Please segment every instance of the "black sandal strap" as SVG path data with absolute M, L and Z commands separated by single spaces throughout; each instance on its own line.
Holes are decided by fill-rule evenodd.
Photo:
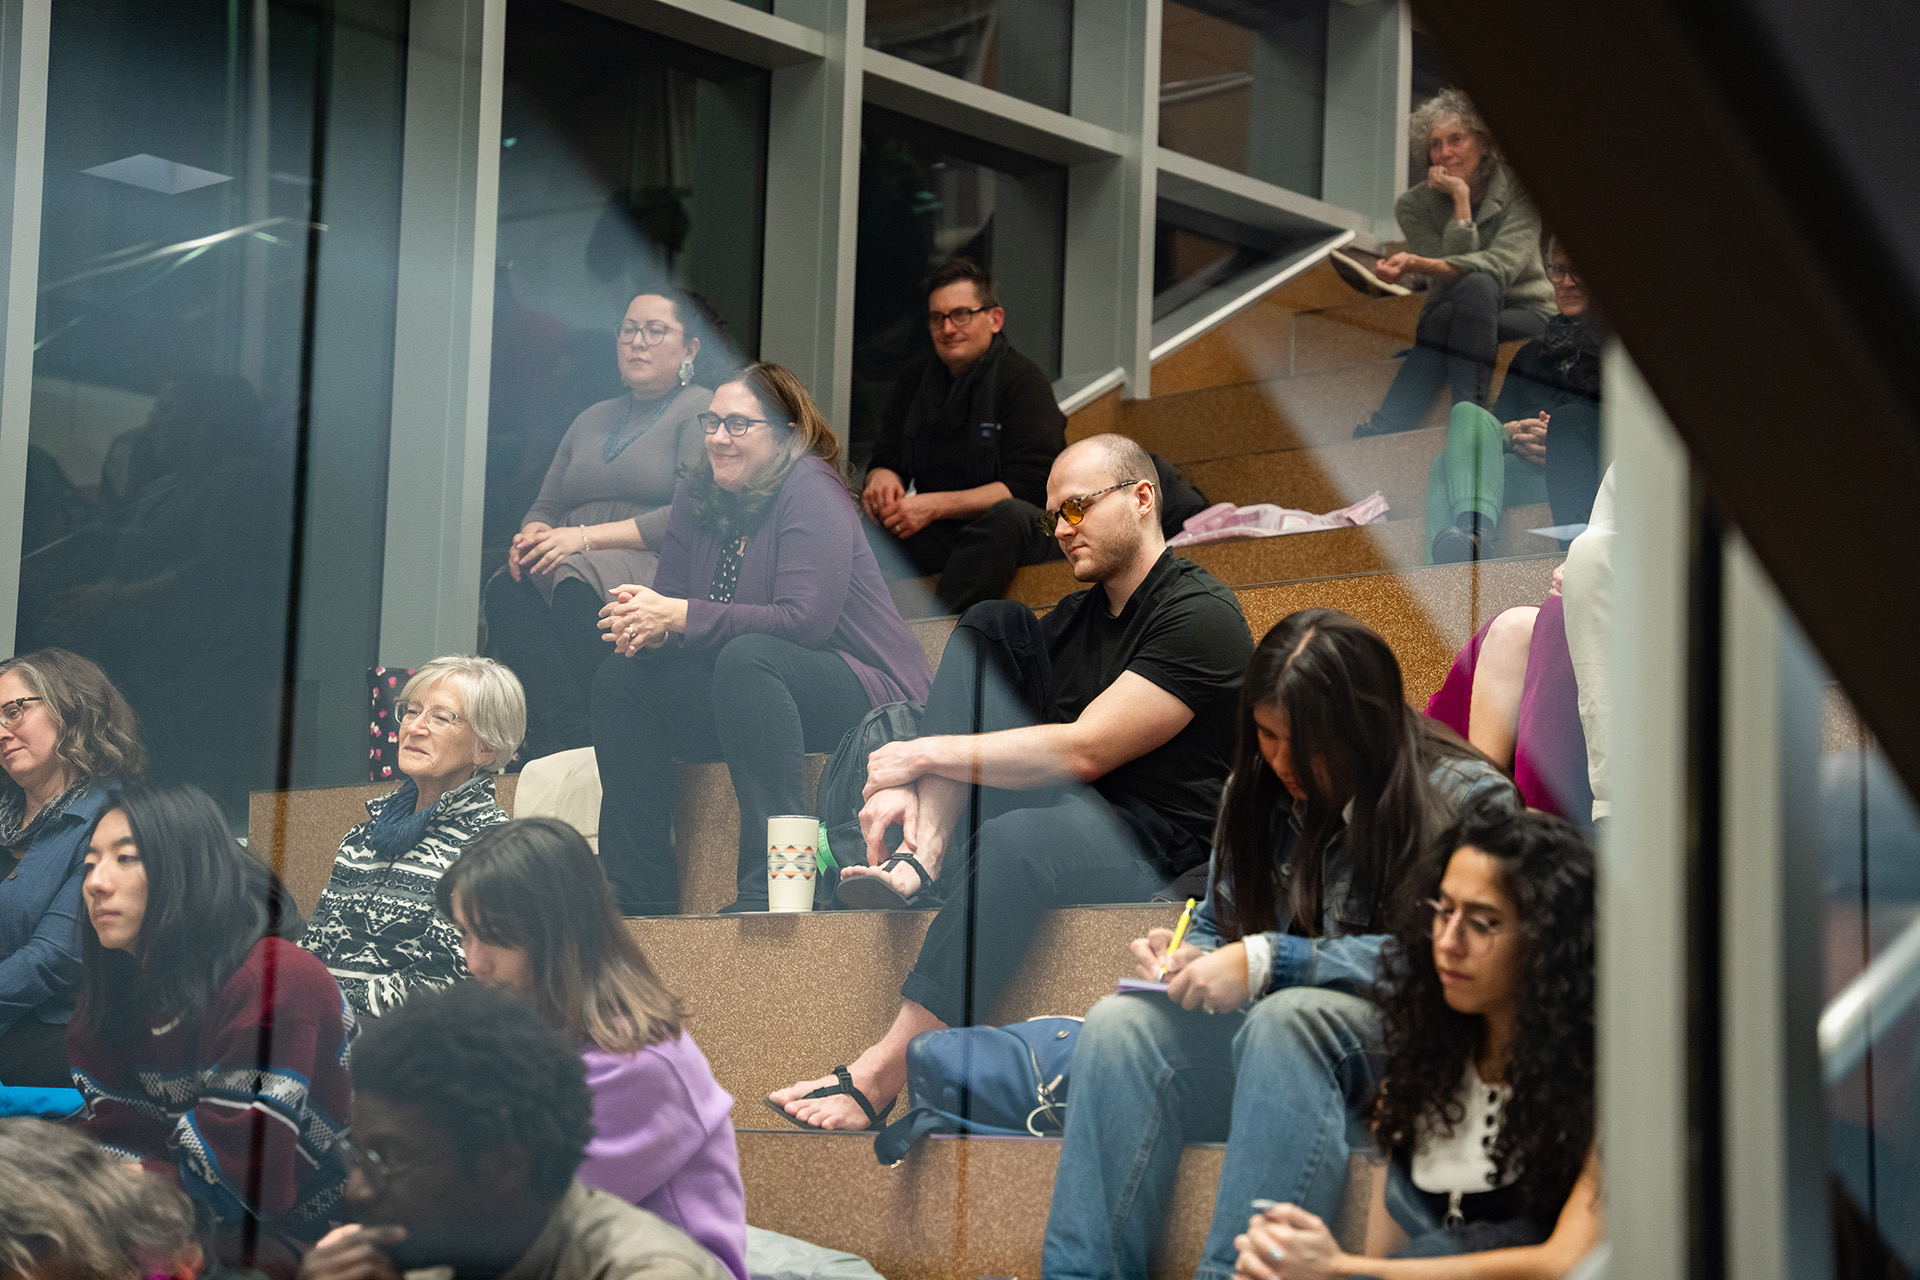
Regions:
M 853 1085 L 848 1067 L 843 1065 L 834 1067 L 833 1074 L 839 1082 L 833 1086 L 826 1086 L 812 1091 L 805 1095 L 808 1100 L 841 1095 L 849 1096 L 859 1105 L 866 1116 L 870 1127 L 878 1122 L 881 1117 L 864 1093 Z
M 921 885 L 912 896 L 917 897 L 931 889 L 934 883 L 934 879 L 916 857 L 908 853 L 896 853 L 892 861 L 896 863 L 903 862 L 911 867 L 921 879 Z

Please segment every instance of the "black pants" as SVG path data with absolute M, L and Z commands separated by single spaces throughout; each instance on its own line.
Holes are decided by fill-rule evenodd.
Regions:
M 0 1085 L 14 1087 L 73 1088 L 65 1051 L 65 1025 L 49 1025 L 27 1015 L 0 1036 Z
M 1139 822 L 1088 786 L 1061 786 L 1026 792 L 977 786 L 949 843 L 949 864 L 941 875 L 946 901 L 935 917 L 901 992 L 952 1027 L 983 1021 L 1018 966 L 1046 910 L 1065 906 L 1148 900 L 1166 884 L 1166 876 L 1145 849 Z M 1017 603 L 998 601 L 977 605 L 960 619 L 941 660 L 921 726 L 925 735 L 988 732 L 1054 721 L 1054 676 L 1036 615 Z
M 1453 401 L 1487 406 L 1499 342 L 1540 336 L 1545 330 L 1545 319 L 1534 311 L 1502 306 L 1498 284 L 1490 274 L 1474 271 L 1455 281 L 1444 300 L 1426 309 L 1417 323 L 1415 348 L 1405 357 L 1373 422 L 1379 434 L 1416 429 L 1444 384 L 1451 385 Z
M 936 596 L 945 612 L 959 614 L 978 603 L 1003 597 L 1019 567 L 1061 558 L 1057 542 L 1041 528 L 1042 511 L 1028 502 L 1011 498 L 1000 501 L 975 518 L 935 521 L 903 541 L 868 520 L 862 523 L 884 574 L 893 578 L 939 574 Z
M 728 763 L 740 810 L 738 896 L 742 906 L 766 906 L 766 820 L 771 815 L 806 813 L 804 753 L 831 750 L 871 707 L 868 694 L 842 656 L 762 635 L 746 635 L 734 639 L 716 652 L 672 647 L 606 659 L 593 681 L 592 734 L 603 791 L 599 836 L 601 863 L 627 915 L 673 914 L 679 910 L 678 872 L 672 838 L 676 760 L 723 760 Z
M 588 701 L 595 672 L 612 650 L 597 625 L 602 602 L 596 591 L 578 578 L 565 578 L 555 585 L 551 607 L 527 576 L 517 582 L 503 572 L 491 579 L 484 594 L 490 654 L 518 675 L 526 692 L 528 723 L 524 760 L 592 744 Z
M 1548 433 L 1545 478 L 1554 524 L 1559 525 L 1588 522 L 1600 482 L 1600 417 L 1598 405 L 1583 402 L 1565 404 L 1551 411 Z

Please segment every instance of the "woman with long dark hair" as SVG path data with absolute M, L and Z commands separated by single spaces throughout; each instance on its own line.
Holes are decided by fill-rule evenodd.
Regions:
M 94 661 L 60 649 L 44 649 L 0 662 L 0 951 L 0 1085 L 49 1088 L 69 1085 L 64 1039 L 81 975 L 83 857 L 91 827 L 105 809 L 113 786 L 139 778 L 146 760 L 134 712 L 114 684 Z
M 1420 892 L 1431 896 L 1406 916 L 1383 954 L 1379 995 L 1386 1065 L 1370 1114 L 1376 1142 L 1389 1161 L 1386 1207 L 1412 1241 L 1389 1261 L 1345 1254 L 1317 1215 L 1288 1203 L 1255 1216 L 1237 1242 L 1239 1273 L 1254 1280 L 1307 1280 L 1361 1274 L 1388 1280 L 1451 1280 L 1469 1275 L 1534 1280 L 1563 1276 L 1603 1234 L 1595 1140 L 1594 1001 L 1595 984 L 1594 859 L 1571 825 L 1542 813 L 1471 813 L 1415 877 Z
M 839 452 L 834 434 L 798 377 L 781 366 L 757 362 L 722 381 L 701 421 L 707 456 L 677 490 L 654 584 L 616 587 L 601 623 L 618 656 L 602 664 L 593 685 L 593 741 L 604 791 L 599 832 L 601 861 L 626 915 L 673 914 L 680 910 L 678 869 L 671 838 L 676 760 L 726 760 L 740 810 L 736 901 L 722 910 L 766 910 L 766 818 L 806 812 L 805 753 L 830 751 L 869 710 L 887 702 L 925 699 L 932 680 L 924 651 L 900 617 L 860 527 L 860 517 L 834 464 Z
M 94 827 L 86 855 L 82 993 L 68 1032 L 67 1054 L 87 1109 L 77 1125 L 90 1137 L 155 1172 L 177 1179 L 197 1205 L 227 1263 L 291 1272 L 295 1241 L 313 1241 L 324 1232 L 338 1205 L 345 1174 L 332 1146 L 347 1123 L 351 1093 L 346 1056 L 352 1016 L 325 965 L 294 943 L 302 928 L 299 911 L 273 871 L 229 835 L 220 809 L 203 791 L 186 786 L 121 790 Z
M 1171 930 L 1157 929 L 1131 945 L 1141 978 L 1168 977 L 1166 996 L 1125 994 L 1104 999 L 1090 1012 L 1074 1054 L 1073 1092 L 1042 1262 L 1047 1275 L 1135 1275 L 1147 1272 L 1185 1141 L 1228 1139 L 1202 1271 L 1229 1272 L 1246 1204 L 1256 1196 L 1294 1200 L 1329 1216 L 1337 1206 L 1347 1170 L 1345 1113 L 1372 1095 L 1371 1053 L 1378 1045 L 1378 1013 L 1369 999 L 1392 907 L 1422 858 L 1468 804 L 1516 805 L 1512 784 L 1458 736 L 1407 707 L 1399 664 L 1383 638 L 1349 615 L 1315 608 L 1285 617 L 1259 643 L 1242 687 L 1234 768 L 1223 798 L 1205 899 L 1183 946 L 1169 954 Z
M 740 1278 L 746 1280 L 744 1200 L 729 1095 L 717 1084 L 707 1060 L 683 1027 L 679 1001 L 661 983 L 622 919 L 597 859 L 577 830 L 555 819 L 537 818 L 508 822 L 478 839 L 438 883 L 439 909 L 456 923 L 469 969 L 477 980 L 514 990 L 581 1047 L 593 1100 L 594 1135 L 577 1175 L 584 1184 L 620 1196 L 686 1231 Z

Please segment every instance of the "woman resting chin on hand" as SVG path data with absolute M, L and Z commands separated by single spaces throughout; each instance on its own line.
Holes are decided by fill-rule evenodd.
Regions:
M 1389 1259 L 1344 1253 L 1321 1218 L 1291 1203 L 1257 1212 L 1237 1241 L 1236 1274 L 1254 1280 L 1305 1280 L 1358 1274 L 1383 1280 L 1548 1279 L 1564 1276 L 1603 1236 L 1595 1130 L 1593 1051 L 1594 949 L 1592 852 L 1571 825 L 1535 811 L 1512 816 L 1472 813 L 1449 835 L 1425 876 L 1435 895 L 1401 927 L 1382 959 L 1381 1001 L 1387 1062 L 1371 1117 L 1378 1147 L 1389 1157 L 1383 1208 L 1412 1240 Z

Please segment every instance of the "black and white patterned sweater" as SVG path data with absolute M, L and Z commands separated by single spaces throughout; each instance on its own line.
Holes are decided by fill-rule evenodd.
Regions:
M 495 803 L 493 774 L 481 773 L 442 797 L 427 832 L 415 846 L 390 861 L 374 851 L 367 840 L 375 821 L 398 792 L 368 801 L 369 820 L 353 828 L 342 842 L 327 886 L 309 922 L 301 944 L 326 964 L 349 1003 L 359 1012 L 376 1015 L 392 1012 L 413 989 L 447 986 L 468 976 L 454 925 L 437 911 L 435 895 L 439 878 L 479 834 L 510 819 Z

